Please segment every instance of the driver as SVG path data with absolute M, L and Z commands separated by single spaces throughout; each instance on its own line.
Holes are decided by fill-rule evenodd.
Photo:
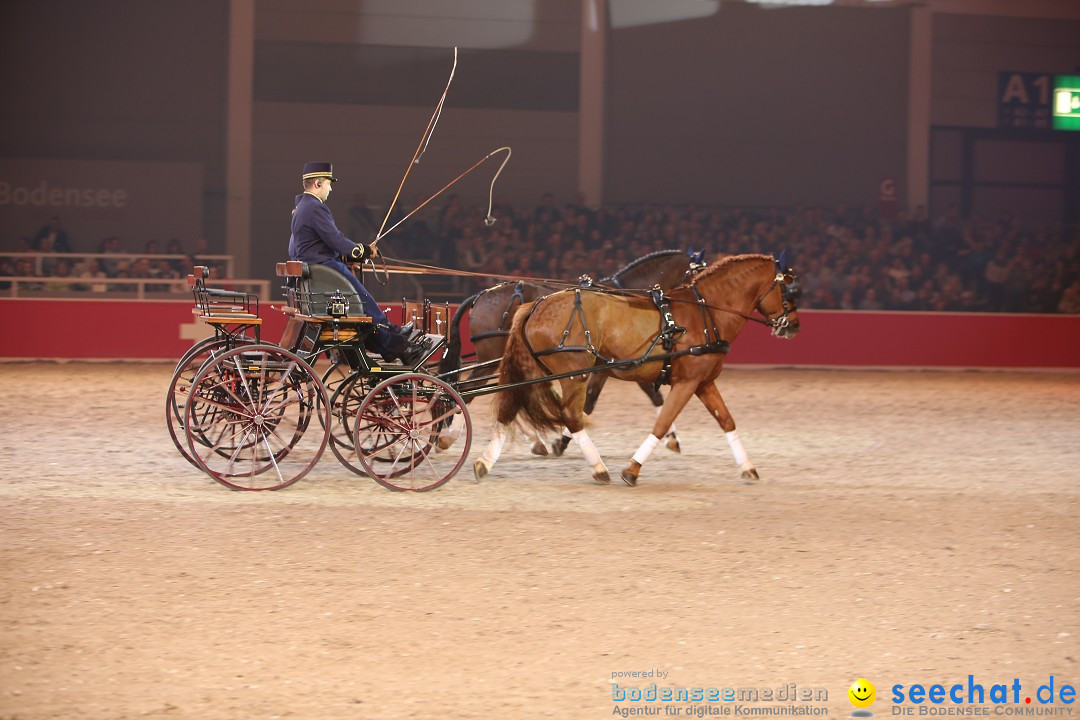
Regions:
M 375 324 L 375 331 L 367 342 L 368 348 L 391 361 L 396 359 L 407 365 L 414 366 L 434 347 L 435 338 L 421 337 L 409 327 L 403 328 L 391 323 L 376 301 L 341 258 L 358 261 L 379 256 L 377 248 L 350 240 L 338 229 L 326 201 L 335 182 L 331 163 L 308 163 L 304 166 L 302 179 L 304 192 L 296 197 L 292 215 L 289 259 L 329 266 L 343 274 L 360 297 L 364 313 L 372 318 Z

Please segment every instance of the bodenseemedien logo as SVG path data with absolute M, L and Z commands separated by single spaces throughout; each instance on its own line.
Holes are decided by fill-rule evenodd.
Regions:
M 851 713 L 850 717 L 873 717 L 874 713 L 868 709 L 874 702 L 876 698 L 876 688 L 872 683 L 864 678 L 858 678 L 849 688 L 847 693 L 849 700 L 856 709 Z

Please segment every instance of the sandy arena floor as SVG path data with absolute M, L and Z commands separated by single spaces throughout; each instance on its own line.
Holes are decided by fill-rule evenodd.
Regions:
M 654 411 L 635 387 L 611 381 L 594 417 L 592 436 L 617 478 L 610 487 L 593 485 L 575 447 L 563 458 L 533 458 L 522 441 L 508 449 L 490 477 L 476 485 L 468 468 L 435 493 L 394 493 L 343 470 L 328 452 L 311 475 L 279 493 L 233 493 L 202 476 L 174 450 L 164 426 L 164 393 L 172 368 L 168 365 L 4 364 L 0 376 L 0 720 L 241 719 L 600 719 L 645 703 L 615 702 L 612 682 L 626 687 L 823 687 L 829 716 L 848 717 L 847 687 L 860 676 L 877 684 L 876 716 L 891 716 L 890 688 L 895 684 L 1022 683 L 1026 694 L 1049 680 L 1080 687 L 1080 374 L 990 372 L 868 372 L 727 369 L 720 385 L 762 482 L 742 485 L 724 439 L 696 400 L 679 420 L 683 454 L 657 449 L 635 489 L 622 485 L 616 474 L 650 429 Z M 663 717 L 684 716 L 725 703 L 653 703 Z M 487 402 L 474 403 L 475 457 L 487 436 Z M 612 676 L 636 671 L 660 672 L 652 677 Z

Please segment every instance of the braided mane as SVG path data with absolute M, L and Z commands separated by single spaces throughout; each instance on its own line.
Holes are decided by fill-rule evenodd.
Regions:
M 656 251 L 636 259 L 606 278 L 600 280 L 608 280 L 617 278 L 622 275 L 631 271 L 646 262 L 662 257 L 685 254 L 685 250 L 665 249 Z
M 772 256 L 763 254 L 744 254 L 728 256 L 715 261 L 703 270 L 693 277 L 689 284 L 691 286 L 706 278 L 716 274 L 729 271 L 734 272 L 738 266 L 753 262 L 762 262 L 775 263 L 775 259 Z

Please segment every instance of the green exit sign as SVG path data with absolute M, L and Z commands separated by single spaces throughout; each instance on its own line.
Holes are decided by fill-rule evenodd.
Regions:
M 1057 75 L 1055 79 L 1052 95 L 1052 128 L 1058 130 L 1080 130 L 1080 76 L 1066 75 Z

